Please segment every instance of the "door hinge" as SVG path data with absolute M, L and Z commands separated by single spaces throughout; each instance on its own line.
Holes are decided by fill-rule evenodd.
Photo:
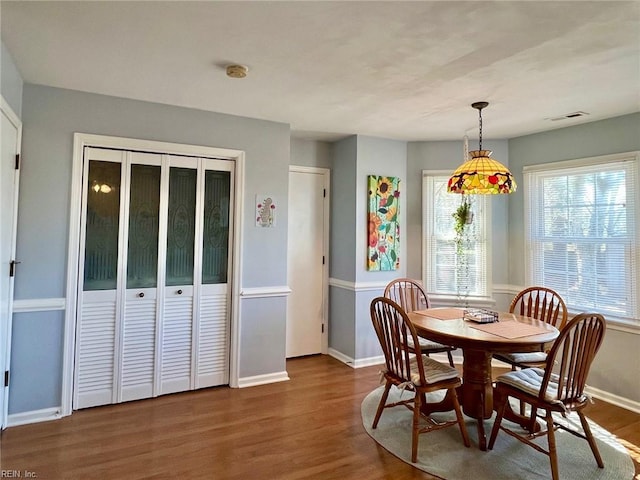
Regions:
M 20 166 L 20 154 L 16 154 L 15 159 L 15 169 L 18 170 Z
M 323 189 L 323 198 L 326 198 L 326 189 Z
M 8 370 L 4 372 L 4 387 L 8 387 L 9 385 L 9 372 Z
M 9 277 L 14 277 L 15 275 L 15 266 L 22 262 L 20 262 L 13 260 L 12 260 L 9 265 L 10 268 L 9 273 Z
M 325 256 L 322 256 L 322 264 L 325 265 Z
M 321 327 L 321 333 L 324 333 L 324 322 Z

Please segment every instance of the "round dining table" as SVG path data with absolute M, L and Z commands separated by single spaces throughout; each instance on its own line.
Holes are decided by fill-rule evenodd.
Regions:
M 494 323 L 480 324 L 463 318 L 464 309 L 456 308 L 432 308 L 408 313 L 409 318 L 415 327 L 418 335 L 440 343 L 460 348 L 463 353 L 462 384 L 458 391 L 458 396 L 464 412 L 468 416 L 478 419 L 478 430 L 479 448 L 486 451 L 486 437 L 483 420 L 491 417 L 494 410 L 491 362 L 493 353 L 533 352 L 542 350 L 545 345 L 552 343 L 559 336 L 559 330 L 553 326 L 533 318 L 510 313 L 498 312 L 498 322 Z M 504 417 L 527 428 L 536 428 L 537 424 L 532 424 L 531 419 L 517 413 L 508 407 Z M 427 415 L 436 411 L 444 411 L 452 408 L 449 398 L 445 398 L 442 402 L 425 405 L 423 412 Z

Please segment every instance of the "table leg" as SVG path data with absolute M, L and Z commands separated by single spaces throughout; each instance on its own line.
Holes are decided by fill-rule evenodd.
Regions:
M 463 411 L 468 416 L 477 419 L 479 447 L 482 450 L 486 450 L 487 439 L 485 434 L 483 420 L 491 417 L 493 412 L 493 392 L 491 370 L 492 353 L 480 350 L 464 349 L 463 376 L 460 399 Z

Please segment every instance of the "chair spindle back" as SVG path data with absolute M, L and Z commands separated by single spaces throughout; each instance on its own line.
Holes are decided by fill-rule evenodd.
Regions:
M 564 326 L 567 320 L 567 309 L 564 301 L 557 292 L 549 288 L 536 286 L 527 288 L 517 294 L 511 303 L 509 311 L 540 320 L 552 325 L 561 330 Z
M 565 325 L 548 354 L 548 364 L 555 367 L 546 369 L 541 388 L 540 398 L 543 399 L 548 385 L 551 380 L 558 382 L 558 389 L 555 397 L 570 408 L 572 402 L 584 402 L 584 390 L 588 374 L 593 360 L 602 343 L 606 328 L 605 318 L 601 315 L 593 313 L 582 313 L 577 315 Z

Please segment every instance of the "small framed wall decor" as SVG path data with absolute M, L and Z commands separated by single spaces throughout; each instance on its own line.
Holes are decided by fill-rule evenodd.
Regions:
M 275 228 L 276 220 L 277 203 L 273 195 L 257 194 L 256 197 L 256 205 L 255 216 L 256 220 L 255 225 L 262 228 Z

